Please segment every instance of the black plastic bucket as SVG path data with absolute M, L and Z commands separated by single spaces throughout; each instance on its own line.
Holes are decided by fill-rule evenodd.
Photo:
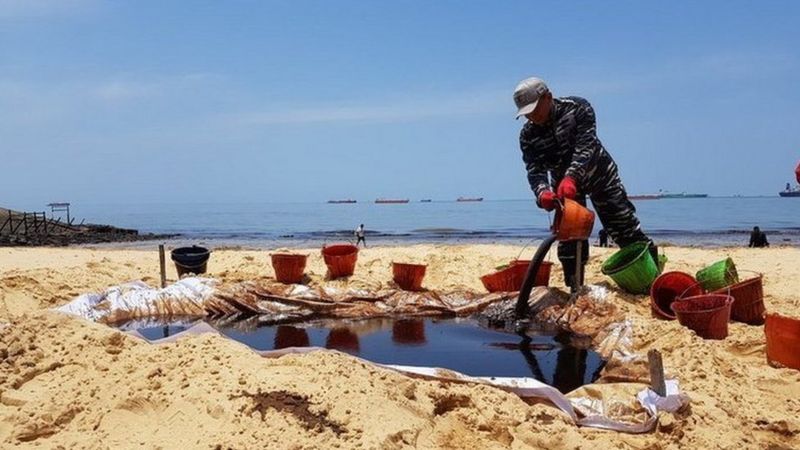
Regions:
M 180 277 L 187 273 L 202 274 L 206 272 L 207 264 L 211 251 L 203 247 L 195 246 L 190 247 L 183 247 L 175 249 L 171 251 L 171 258 L 175 264 L 178 275 Z

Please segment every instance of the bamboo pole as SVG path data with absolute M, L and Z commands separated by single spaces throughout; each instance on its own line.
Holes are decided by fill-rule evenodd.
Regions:
M 166 288 L 166 277 L 165 254 L 165 249 L 163 244 L 160 244 L 158 249 L 159 249 L 160 273 L 161 288 Z

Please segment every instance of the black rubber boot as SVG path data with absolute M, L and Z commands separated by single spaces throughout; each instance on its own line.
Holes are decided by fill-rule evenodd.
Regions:
M 580 280 L 575 280 L 577 245 L 577 241 L 559 242 L 558 251 L 558 257 L 562 265 L 566 287 L 570 288 L 571 292 L 575 292 L 577 287 L 582 286 L 584 281 L 585 267 L 589 257 L 589 245 L 588 241 L 583 241 L 582 256 L 582 263 L 584 270 L 580 271 L 582 275 Z
M 579 280 L 575 280 L 576 261 L 573 259 L 571 260 L 563 260 L 561 261 L 564 272 L 565 285 L 569 288 L 571 293 L 577 292 L 578 288 L 584 284 L 585 268 L 585 263 L 583 269 L 581 272 L 581 277 Z

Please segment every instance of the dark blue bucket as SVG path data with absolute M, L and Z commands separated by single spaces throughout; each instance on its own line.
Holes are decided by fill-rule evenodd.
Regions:
M 207 264 L 211 251 L 203 247 L 195 246 L 190 247 L 183 247 L 175 249 L 171 251 L 171 257 L 175 264 L 178 275 L 180 277 L 187 273 L 202 274 L 206 272 Z

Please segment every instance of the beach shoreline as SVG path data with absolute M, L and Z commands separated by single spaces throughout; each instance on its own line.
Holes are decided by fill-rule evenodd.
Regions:
M 282 246 L 295 248 L 319 247 L 326 243 L 354 240 L 353 230 L 361 223 L 365 224 L 367 245 L 466 244 L 522 245 L 548 237 L 553 214 L 537 208 L 532 199 L 503 201 L 488 200 L 477 203 L 442 202 L 395 205 L 356 204 L 352 205 L 331 205 L 316 203 L 203 203 L 132 205 L 81 205 L 81 213 L 98 223 L 107 223 L 138 230 L 142 233 L 179 234 L 179 239 L 168 240 L 168 245 L 203 242 L 211 246 L 259 248 L 266 249 Z M 658 244 L 709 247 L 747 245 L 752 228 L 757 225 L 766 232 L 771 245 L 800 245 L 800 231 L 793 199 L 761 198 L 667 199 L 636 204 L 643 231 Z M 593 243 L 601 226 L 598 221 L 595 225 Z
M 82 446 L 89 439 L 102 445 L 120 448 L 151 446 L 195 448 L 281 446 L 293 441 L 297 449 L 336 444 L 343 448 L 509 448 L 563 447 L 682 448 L 793 448 L 800 442 L 800 372 L 766 365 L 763 327 L 731 323 L 729 337 L 723 341 L 704 341 L 675 322 L 652 319 L 647 297 L 621 293 L 599 272 L 600 263 L 615 250 L 593 247 L 586 282 L 609 287 L 609 298 L 633 325 L 635 351 L 661 350 L 668 376 L 676 377 L 692 401 L 689 413 L 664 416 L 657 430 L 640 436 L 575 427 L 556 409 L 543 404 L 528 405 L 512 394 L 484 386 L 452 385 L 413 379 L 364 364 L 344 354 L 324 352 L 265 360 L 231 340 L 209 335 L 184 338 L 173 344 L 149 345 L 104 326 L 48 311 L 82 294 L 137 279 L 156 287 L 159 277 L 158 254 L 154 246 L 146 249 L 66 248 L 0 248 L 1 335 L 8 349 L 0 366 L 0 442 L 10 445 Z M 325 267 L 318 247 L 292 250 L 309 255 L 307 272 L 312 284 L 381 289 L 391 282 L 391 261 L 428 264 L 424 287 L 441 290 L 460 288 L 483 293 L 480 276 L 518 257 L 529 258 L 536 248 L 513 245 L 415 245 L 362 248 L 354 277 L 347 281 L 324 281 Z M 691 248 L 665 246 L 669 270 L 695 271 L 729 255 L 746 276 L 748 269 L 764 273 L 766 310 L 800 318 L 800 295 L 795 285 L 800 276 L 800 249 L 788 246 L 765 249 L 731 248 Z M 225 284 L 273 278 L 268 254 L 274 250 L 214 250 L 206 274 Z M 349 431 L 339 434 L 327 428 L 309 429 L 289 413 L 269 409 L 261 415 L 248 410 L 241 392 L 282 391 L 308 399 L 312 408 Z M 550 285 L 561 287 L 564 281 L 557 264 Z M 168 281 L 178 278 L 168 259 Z M 457 405 L 438 415 L 442 404 Z
M 183 246 L 200 245 L 208 248 L 226 250 L 269 251 L 276 248 L 282 248 L 303 251 L 337 243 L 356 243 L 349 234 L 342 234 L 323 239 L 266 239 L 262 237 L 232 238 L 222 238 L 202 236 L 179 235 L 164 239 L 145 239 L 141 240 L 80 244 L 70 246 L 75 248 L 120 250 L 149 250 L 161 244 L 174 248 Z M 490 237 L 476 238 L 456 238 L 452 237 L 428 238 L 399 238 L 367 236 L 368 247 L 389 247 L 394 248 L 424 245 L 437 246 L 507 246 L 533 248 L 537 247 L 547 235 L 542 234 L 527 238 L 512 237 L 499 239 Z M 690 233 L 665 238 L 658 235 L 653 236 L 655 241 L 660 247 L 696 248 L 705 249 L 733 249 L 747 247 L 750 233 L 743 231 L 735 234 L 729 233 L 725 235 L 710 233 L 700 236 Z M 784 238 L 779 235 L 771 235 L 771 247 L 776 248 L 800 248 L 800 235 Z M 599 248 L 597 236 L 593 236 L 589 241 L 592 248 Z

